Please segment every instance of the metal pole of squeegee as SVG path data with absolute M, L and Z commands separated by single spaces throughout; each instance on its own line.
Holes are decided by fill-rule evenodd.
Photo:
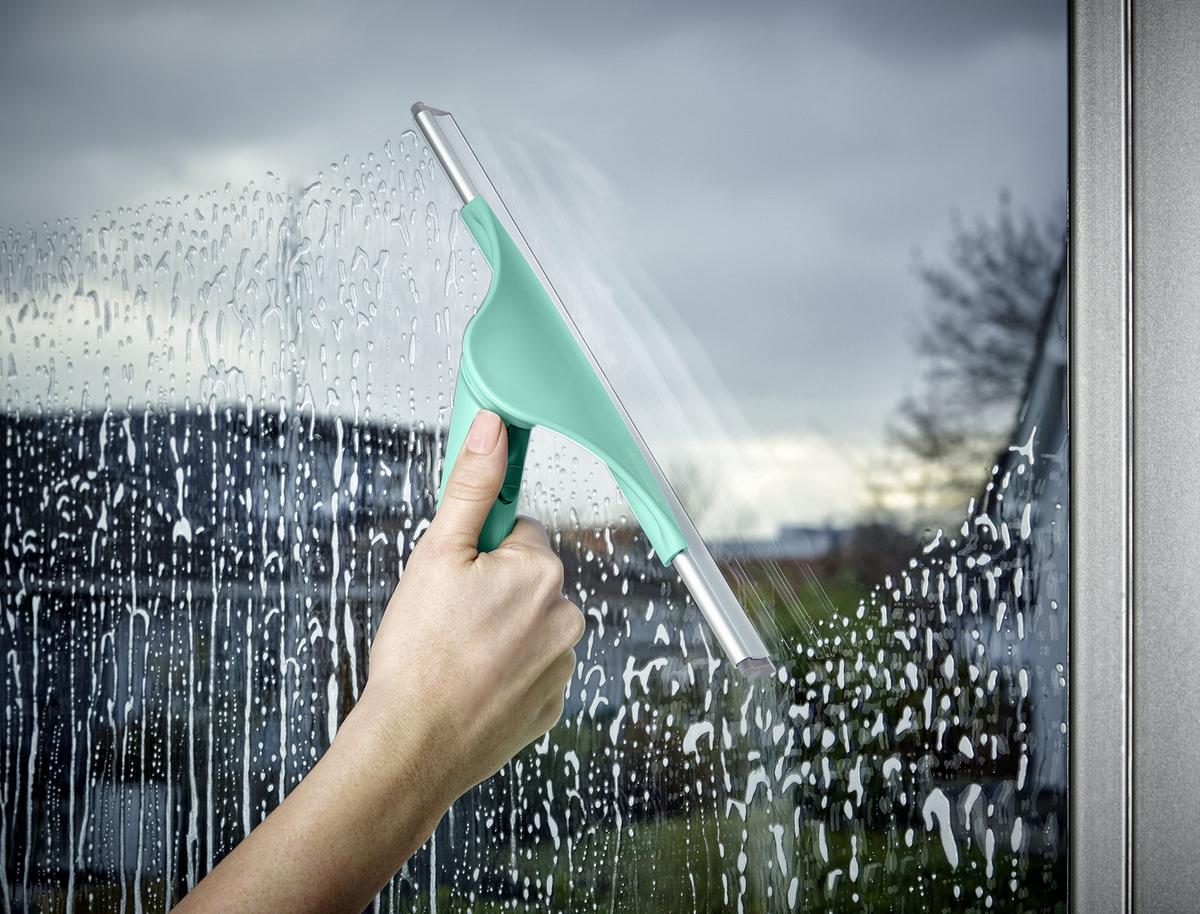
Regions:
M 751 679 L 772 674 L 775 668 L 757 631 L 747 617 L 724 577 L 707 550 L 700 548 L 694 555 L 691 548 L 677 554 L 672 563 L 729 660 L 745 678 Z
M 447 139 L 437 122 L 438 117 L 451 116 L 448 112 L 417 102 L 412 106 L 411 111 L 414 119 L 455 190 L 465 205 L 478 196 L 477 190 L 453 152 Z

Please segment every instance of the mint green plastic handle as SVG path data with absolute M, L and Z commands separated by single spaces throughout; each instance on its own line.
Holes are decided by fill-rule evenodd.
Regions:
M 508 471 L 500 496 L 489 514 L 478 543 L 483 552 L 496 548 L 513 527 L 530 429 L 540 425 L 574 440 L 605 462 L 664 566 L 686 547 L 686 541 L 660 485 L 609 394 L 531 266 L 485 200 L 479 196 L 464 206 L 460 214 L 493 271 L 489 291 L 465 331 L 447 446 L 447 457 L 437 502 L 444 497 L 445 484 L 477 410 L 486 408 L 502 416 L 509 433 Z

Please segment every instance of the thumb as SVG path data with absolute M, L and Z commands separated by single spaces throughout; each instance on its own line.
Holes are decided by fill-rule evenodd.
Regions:
M 495 413 L 481 409 L 474 418 L 447 482 L 442 503 L 431 524 L 428 533 L 475 555 L 479 535 L 485 520 L 499 493 L 507 468 L 507 433 L 501 418 Z

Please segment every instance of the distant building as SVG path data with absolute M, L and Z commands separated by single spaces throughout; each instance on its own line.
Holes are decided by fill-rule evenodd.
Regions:
M 780 527 L 777 537 L 761 540 L 738 540 L 716 541 L 711 544 L 711 548 L 717 558 L 724 561 L 741 560 L 782 561 L 791 560 L 813 560 L 837 552 L 847 540 L 851 531 L 831 526 L 810 526 L 787 525 Z

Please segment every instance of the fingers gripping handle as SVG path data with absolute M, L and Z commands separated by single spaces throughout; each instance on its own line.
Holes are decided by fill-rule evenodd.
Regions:
M 510 423 L 505 421 L 508 434 L 508 460 L 505 478 L 499 495 L 489 514 L 481 531 L 479 545 L 480 551 L 490 551 L 498 547 L 514 528 L 517 517 L 517 506 L 529 438 L 530 430 Z
M 499 413 L 507 426 L 508 458 L 506 474 L 498 498 L 489 513 L 480 534 L 478 545 L 479 551 L 492 551 L 505 539 L 515 526 L 517 515 L 517 504 L 531 429 L 511 423 L 507 417 L 493 406 L 481 403 L 461 376 L 455 392 L 444 465 L 438 495 L 438 506 L 442 502 L 446 486 L 455 462 L 463 447 L 470 427 L 479 410 L 487 408 Z

